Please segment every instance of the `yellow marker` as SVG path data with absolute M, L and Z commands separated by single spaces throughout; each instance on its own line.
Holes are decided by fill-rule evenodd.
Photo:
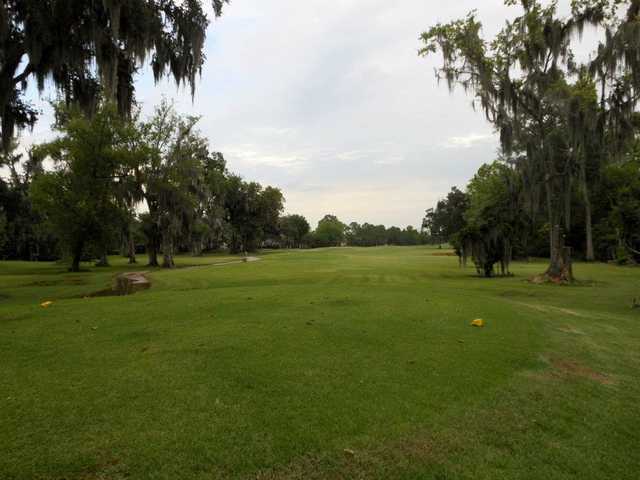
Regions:
M 44 308 L 47 308 L 53 304 L 53 301 L 46 301 L 40 304 L 40 306 Z
M 484 321 L 481 319 L 476 319 L 472 321 L 471 325 L 475 327 L 484 327 Z

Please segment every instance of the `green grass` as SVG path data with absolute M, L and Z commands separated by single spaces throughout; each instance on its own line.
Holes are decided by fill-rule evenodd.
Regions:
M 152 272 L 152 289 L 129 297 L 81 298 L 108 286 L 114 273 L 132 270 L 118 258 L 114 267 L 73 274 L 56 264 L 0 262 L 0 479 L 276 479 L 372 478 L 389 479 L 637 479 L 640 468 L 640 311 L 630 309 L 633 296 L 640 296 L 640 270 L 602 265 L 575 265 L 580 286 L 566 287 L 531 285 L 525 279 L 544 270 L 544 263 L 514 264 L 514 278 L 486 280 L 474 277 L 472 269 L 459 269 L 455 257 L 437 256 L 438 250 L 419 248 L 337 249 L 264 254 L 261 262 Z M 179 258 L 180 266 L 226 262 L 227 257 Z M 469 325 L 474 318 L 483 318 L 488 326 L 479 330 Z M 54 300 L 50 308 L 39 307 L 43 300 Z

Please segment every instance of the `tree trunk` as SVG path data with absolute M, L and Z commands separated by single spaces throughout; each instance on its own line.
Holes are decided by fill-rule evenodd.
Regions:
M 162 268 L 175 268 L 175 263 L 173 257 L 173 239 L 169 233 L 163 233 L 162 243 L 163 261 Z
M 153 267 L 158 267 L 159 265 L 158 256 L 160 244 L 159 237 L 159 233 L 157 227 L 153 227 L 153 231 L 148 239 L 148 243 L 147 247 L 148 253 L 148 266 Z
M 157 267 L 159 266 L 158 257 L 158 251 L 156 245 L 152 243 L 151 242 L 148 246 L 148 266 L 153 267 Z
M 550 263 L 546 272 L 542 275 L 534 278 L 534 282 L 544 282 L 548 281 L 560 284 L 569 283 L 573 282 L 573 276 L 571 260 L 571 248 L 565 246 L 562 224 L 563 218 L 563 214 L 560 207 L 565 199 L 561 198 L 553 199 L 554 190 L 550 184 L 548 179 L 546 185 L 547 204 L 550 227 Z M 560 196 L 560 190 L 556 190 Z
M 72 262 L 71 266 L 69 270 L 72 272 L 80 272 L 80 264 L 84 247 L 84 242 L 81 241 L 76 244 L 72 250 Z
M 592 226 L 592 210 L 586 175 L 586 167 L 583 160 L 581 163 L 581 188 L 583 195 L 583 199 L 585 207 L 585 218 L 586 240 L 586 260 L 591 261 L 595 260 Z
M 594 261 L 595 257 L 593 241 L 592 224 L 592 217 L 591 206 L 590 202 L 585 202 L 585 213 L 586 221 L 585 219 L 586 233 L 586 261 Z
M 135 248 L 135 244 L 133 236 L 130 229 L 128 236 L 128 255 L 129 259 L 128 263 L 131 264 L 135 264 L 137 263 L 136 258 Z
M 550 263 L 550 264 L 544 276 L 550 281 L 554 283 L 569 283 L 573 282 L 573 275 L 571 257 L 571 248 L 565 246 L 561 226 L 559 222 L 551 227 Z
M 109 265 L 108 257 L 106 253 L 107 252 L 103 252 L 100 258 L 96 263 L 95 266 L 98 267 L 108 267 Z

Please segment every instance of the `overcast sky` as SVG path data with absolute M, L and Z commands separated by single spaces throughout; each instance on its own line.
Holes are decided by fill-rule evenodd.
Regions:
M 207 60 L 193 103 L 189 92 L 179 91 L 168 81 L 156 86 L 147 72 L 137 81 L 137 97 L 147 113 L 164 96 L 175 99 L 180 112 L 202 115 L 200 130 L 209 137 L 213 149 L 224 152 L 230 170 L 248 179 L 281 188 L 286 198 L 286 212 L 304 214 L 314 226 L 323 215 L 331 212 L 342 220 L 419 227 L 424 212 L 455 185 L 463 187 L 479 166 L 495 158 L 498 143 L 489 124 L 470 108 L 471 98 L 460 92 L 450 94 L 445 84 L 438 85 L 433 72 L 439 60 L 418 58 L 419 34 L 437 22 L 459 18 L 475 7 L 488 35 L 493 35 L 518 9 L 503 6 L 503 0 L 405 0 L 394 2 L 379 0 L 234 0 L 222 17 L 210 26 L 206 47 Z M 32 136 L 37 140 L 47 135 L 49 119 L 43 118 Z

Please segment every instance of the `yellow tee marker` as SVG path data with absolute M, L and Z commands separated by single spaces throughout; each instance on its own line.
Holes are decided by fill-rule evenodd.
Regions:
M 471 325 L 475 327 L 485 327 L 484 320 L 480 319 L 476 319 L 472 321 Z

